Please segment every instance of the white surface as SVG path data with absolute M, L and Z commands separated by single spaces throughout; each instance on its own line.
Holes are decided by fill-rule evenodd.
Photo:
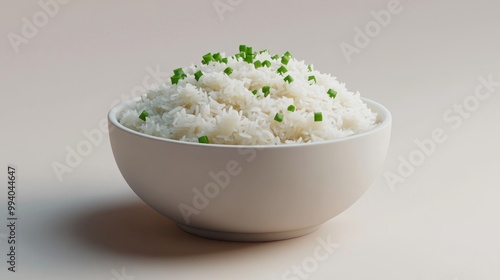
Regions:
M 343 42 L 353 44 L 356 26 L 361 28 L 374 19 L 369 11 L 385 9 L 389 1 L 243 1 L 220 20 L 211 1 L 77 1 L 70 1 L 15 54 L 7 37 L 8 32 L 20 33 L 24 17 L 30 18 L 41 9 L 37 2 L 5 0 L 0 3 L 0 57 L 1 122 L 3 131 L 0 143 L 1 171 L 11 162 L 18 166 L 18 217 L 18 273 L 7 272 L 5 238 L 0 245 L 0 279 L 126 279 L 118 276 L 124 268 L 130 279 L 281 279 L 294 265 L 311 264 L 321 240 L 329 238 L 340 245 L 310 273 L 296 279 L 434 279 L 496 279 L 500 277 L 499 207 L 500 129 L 499 125 L 500 87 L 454 130 L 442 115 L 475 91 L 480 76 L 500 81 L 498 1 L 401 1 L 402 11 L 348 63 L 338 46 Z M 220 50 L 233 51 L 240 42 L 281 53 L 288 50 L 323 71 L 333 73 L 350 88 L 389 107 L 394 117 L 392 140 L 385 171 L 397 172 L 400 155 L 406 158 L 416 147 L 413 141 L 430 137 L 433 129 L 442 128 L 447 137 L 414 173 L 392 191 L 382 175 L 354 206 L 310 235 L 287 241 L 253 244 L 227 243 L 202 239 L 183 233 L 170 222 L 146 207 L 132 192 L 119 174 L 106 137 L 71 173 L 64 174 L 60 183 L 51 168 L 52 161 L 65 162 L 66 146 L 74 148 L 85 138 L 81 131 L 96 129 L 114 101 L 130 94 L 148 73 L 146 67 L 159 67 L 164 72 L 198 60 L 206 51 Z M 0 224 L 6 222 L 6 174 L 3 170 L 0 177 Z M 0 226 L 0 237 L 6 233 L 6 226 Z

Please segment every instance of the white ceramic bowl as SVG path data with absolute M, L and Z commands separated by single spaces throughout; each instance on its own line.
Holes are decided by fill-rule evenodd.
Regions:
M 120 113 L 137 101 L 131 100 L 120 103 L 110 110 L 108 117 L 112 149 L 117 165 L 128 184 L 142 200 L 162 214 L 176 222 L 184 230 L 200 236 L 217 239 L 240 241 L 266 241 L 284 239 L 300 236 L 311 232 L 352 205 L 368 188 L 379 172 L 385 158 L 389 143 L 391 127 L 391 114 L 385 107 L 371 100 L 364 99 L 370 108 L 378 113 L 380 124 L 372 130 L 342 139 L 314 143 L 273 146 L 243 146 L 190 143 L 149 136 L 129 129 L 120 124 L 117 119 Z

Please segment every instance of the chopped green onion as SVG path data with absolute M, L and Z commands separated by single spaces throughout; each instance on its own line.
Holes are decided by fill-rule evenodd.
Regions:
M 267 60 L 266 59 L 263 63 L 262 62 L 263 66 L 265 66 L 269 68 L 271 66 L 271 62 Z
M 248 47 L 248 45 L 245 50 L 245 53 L 248 55 L 252 55 L 253 54 L 253 50 L 252 47 Z
M 312 76 L 308 76 L 308 81 L 310 82 L 314 81 L 312 82 L 316 83 L 316 79 L 314 75 Z
M 292 56 L 290 52 L 288 51 L 287 50 L 284 54 L 284 56 L 291 58 Z
M 207 64 L 214 59 L 213 58 L 213 57 L 211 53 L 207 53 L 207 54 L 203 56 L 203 63 L 204 61 L 206 65 Z
M 276 54 L 272 56 L 271 59 L 276 60 L 279 58 L 279 55 Z
M 186 77 L 187 77 L 187 76 L 184 72 L 182 68 L 178 68 L 173 70 L 174 74 L 174 76 L 179 76 L 181 80 L 182 79 Z
M 287 109 L 289 111 L 294 112 L 296 108 L 295 107 L 294 105 L 289 105 Z
M 265 97 L 267 97 L 269 95 L 270 91 L 270 86 L 265 86 L 262 88 L 262 92 L 263 92 Z
M 228 67 L 224 69 L 224 73 L 227 73 L 225 74 L 230 75 L 233 71 L 234 70 L 230 67 Z
M 236 54 L 235 53 L 234 58 L 237 60 L 242 57 L 240 53 Z
M 240 45 L 239 48 L 240 53 L 241 52 L 245 52 L 247 47 L 245 46 L 247 45 Z
M 262 54 L 267 52 L 268 53 L 270 52 L 266 49 L 263 50 L 262 50 L 258 53 Z
M 228 58 L 226 57 L 224 58 L 223 59 L 222 57 L 221 62 L 227 64 L 228 62 Z
M 182 76 L 180 75 L 185 74 L 182 68 L 176 68 L 178 69 L 174 69 L 173 71 L 175 75 L 177 75 Z
M 140 119 L 144 121 L 146 121 L 146 117 L 150 116 L 149 115 L 148 112 L 144 110 L 139 116 L 139 120 Z
M 337 92 L 335 90 L 331 89 L 330 88 L 327 92 L 327 93 L 331 98 L 335 98 L 337 94 Z
M 288 71 L 284 66 L 280 66 L 277 70 L 278 73 L 283 74 L 287 72 Z
M 314 121 L 317 122 L 321 122 L 323 118 L 322 117 L 322 113 L 320 112 L 315 112 L 314 115 Z
M 262 62 L 261 62 L 258 60 L 254 62 L 255 69 L 256 68 L 258 68 L 262 66 Z
M 254 95 L 256 95 L 258 91 L 257 89 L 255 90 L 253 90 L 252 93 Z
M 222 58 L 222 57 L 220 53 L 217 53 L 213 54 L 213 59 L 218 62 L 221 62 Z
M 285 65 L 287 65 L 290 59 L 290 57 L 288 56 L 283 56 L 281 60 L 281 63 Z
M 285 77 L 284 80 L 289 83 L 291 83 L 295 80 L 289 75 Z
M 171 77 L 171 83 L 174 84 L 178 84 L 178 81 L 182 79 L 183 77 L 179 75 L 175 75 Z
M 308 67 L 308 71 L 311 72 L 313 71 L 312 66 L 312 64 L 309 64 Z
M 251 54 L 247 54 L 244 59 L 244 61 L 246 61 L 248 63 L 253 63 L 253 56 Z
M 199 143 L 209 143 L 209 140 L 207 136 L 202 136 L 198 138 Z
M 278 122 L 282 122 L 283 120 L 283 114 L 277 113 L 276 114 L 274 118 L 274 120 Z
M 198 82 L 200 78 L 203 74 L 201 70 L 198 71 L 194 74 L 196 82 L 197 80 Z

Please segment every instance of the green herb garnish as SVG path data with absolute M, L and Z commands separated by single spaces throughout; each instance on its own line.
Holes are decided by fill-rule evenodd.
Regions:
M 314 121 L 317 122 L 321 122 L 323 118 L 322 117 L 322 113 L 320 112 L 315 112 L 314 115 Z
M 330 88 L 327 92 L 327 93 L 331 98 L 335 98 L 337 94 L 337 92 L 335 90 L 331 89 Z
M 278 122 L 282 122 L 283 120 L 283 114 L 277 113 L 276 114 L 274 118 L 274 120 Z
M 247 46 L 245 50 L 245 53 L 248 55 L 252 55 L 253 53 L 252 47 Z
M 185 74 L 182 68 L 176 68 L 178 69 L 174 69 L 173 71 L 175 75 L 182 76 L 180 75 Z
M 202 136 L 198 138 L 198 142 L 200 143 L 204 143 L 208 144 L 209 142 L 209 140 L 207 136 Z
M 277 71 L 279 74 L 283 74 L 287 72 L 288 71 L 287 68 L 283 67 L 285 66 L 280 66 L 277 70 Z
M 211 53 L 207 53 L 207 54 L 203 56 L 203 60 L 202 64 L 204 61 L 204 64 L 208 64 L 211 61 L 213 61 L 213 57 Z
M 265 86 L 262 88 L 262 92 L 263 92 L 265 97 L 267 97 L 269 95 L 270 91 L 270 86 Z
M 200 78 L 203 74 L 201 70 L 200 70 L 195 73 L 194 74 L 195 80 L 198 81 L 199 81 Z
M 214 53 L 216 54 L 212 54 L 214 55 L 212 56 L 215 61 L 220 62 L 221 62 L 222 58 L 221 54 L 219 53 Z
M 244 61 L 245 61 L 250 64 L 251 63 L 253 63 L 253 56 L 250 54 L 246 54 L 245 58 L 244 56 Z
M 175 75 L 170 78 L 171 79 L 171 83 L 174 84 L 178 84 L 178 81 L 182 79 L 183 77 L 179 75 Z
M 147 111 L 143 110 L 141 114 L 139 115 L 139 119 L 144 120 L 142 121 L 146 121 L 146 119 L 149 115 Z
M 290 59 L 290 58 L 291 57 L 287 56 L 284 55 L 281 60 L 281 63 L 285 65 L 287 65 Z
M 224 73 L 225 73 L 229 76 L 233 71 L 234 70 L 230 67 L 228 67 L 224 69 Z

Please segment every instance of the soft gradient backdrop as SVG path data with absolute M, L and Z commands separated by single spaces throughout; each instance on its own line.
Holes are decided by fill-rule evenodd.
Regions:
M 31 1 L 1 0 L 0 5 L 0 119 L 2 131 L 0 142 L 0 193 L 0 279 L 137 279 L 243 279 L 446 280 L 484 280 L 500 278 L 500 203 L 500 145 L 500 35 L 500 1 L 391 1 L 387 0 L 325 1 L 206 0 L 202 1 L 110 1 L 51 0 Z M 352 207 L 310 235 L 286 241 L 251 244 L 212 241 L 188 235 L 144 205 L 127 186 L 115 165 L 107 135 L 99 128 L 112 104 L 140 92 L 143 86 L 167 78 L 172 69 L 198 61 L 208 51 L 234 52 L 240 43 L 282 54 L 287 50 L 324 72 L 331 72 L 350 89 L 385 105 L 391 110 L 394 120 L 391 146 L 384 169 L 369 191 Z M 7 164 L 18 166 L 17 273 L 7 271 Z M 322 260 L 315 258 L 315 251 L 326 239 L 339 245 Z M 94 141 L 80 160 L 70 157 L 72 166 L 67 163 L 68 153 L 89 142 L 88 134 Z M 53 168 L 58 163 L 68 166 L 67 172 L 58 177 Z M 430 139 L 437 129 L 446 140 L 440 144 Z M 416 142 L 427 142 L 428 154 L 420 153 Z

